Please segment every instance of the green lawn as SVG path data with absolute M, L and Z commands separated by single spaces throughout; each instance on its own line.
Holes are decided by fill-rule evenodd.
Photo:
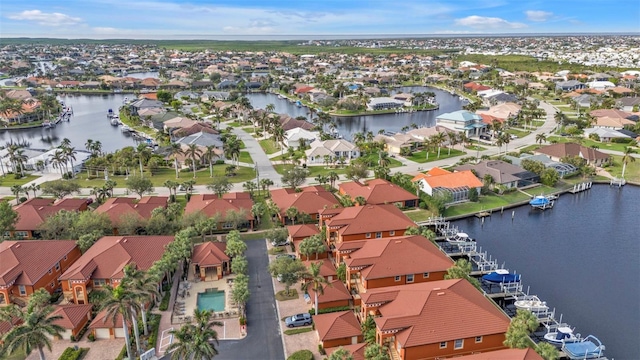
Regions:
M 14 185 L 21 185 L 21 186 L 38 178 L 40 176 L 30 175 L 28 174 L 24 177 L 19 179 L 15 179 L 13 174 L 8 174 L 10 175 L 0 176 L 0 186 L 5 187 L 10 187 Z
M 248 151 L 241 151 L 239 155 L 239 157 L 238 161 L 244 163 L 252 164 L 254 163 Z
M 260 140 L 259 143 L 262 148 L 265 152 L 267 155 L 273 154 L 281 150 L 279 146 L 271 139 L 263 139 L 265 140 Z
M 288 157 L 287 153 L 285 150 L 285 154 L 282 154 L 270 159 L 270 160 L 275 161 L 282 161 L 286 156 L 287 158 L 287 159 L 291 159 L 291 157 Z M 300 156 L 301 159 L 304 154 L 305 153 L 298 150 L 296 150 L 294 154 Z
M 242 130 L 250 134 L 251 134 L 255 133 L 255 129 L 251 127 L 252 128 L 242 128 Z
M 306 170 L 309 170 L 309 177 L 315 177 L 319 175 L 326 175 L 333 171 L 339 174 L 345 174 L 345 168 L 326 168 L 323 166 L 308 166 Z M 279 174 L 283 174 L 285 170 L 291 169 L 294 166 L 290 164 L 277 164 L 273 166 Z
M 466 154 L 466 153 L 456 149 L 452 149 L 449 156 L 449 149 L 445 148 L 441 148 L 440 153 L 440 157 L 437 156 L 437 151 L 429 151 L 429 156 L 427 161 L 425 149 L 417 152 L 413 152 L 411 156 L 406 158 L 415 162 L 424 163 L 439 160 L 441 160 Z
M 511 203 L 502 197 L 497 195 L 493 195 L 491 196 L 481 196 L 478 202 L 468 202 L 451 206 L 445 210 L 445 216 L 456 216 L 466 214 L 472 214 L 477 213 L 484 210 L 488 210 L 494 208 L 498 208 L 509 205 Z
M 536 150 L 542 146 L 544 145 L 537 144 L 535 145 L 530 145 L 520 149 L 519 151 L 524 153 L 525 152 L 532 152 L 535 150 Z
M 466 149 L 473 151 L 481 151 L 488 150 L 484 147 L 476 145 L 471 145 L 473 146 L 465 146 L 465 150 Z
M 624 152 L 626 148 L 630 144 L 611 143 L 607 143 L 599 142 L 589 139 L 584 138 L 580 138 L 582 145 L 587 147 L 591 147 L 595 146 L 599 149 L 604 149 L 616 151 Z M 552 136 L 547 138 L 547 142 L 551 142 L 554 141 L 560 143 L 572 142 L 577 143 L 579 142 L 578 139 L 571 137 Z
M 514 129 L 509 129 L 508 128 L 507 133 L 514 135 L 515 135 L 519 138 L 520 138 L 524 137 L 530 133 L 530 131 L 526 131 Z
M 640 183 L 640 159 L 636 159 L 636 160 L 627 164 L 625 172 L 625 180 L 633 182 Z M 604 169 L 612 175 L 617 177 L 621 177 L 622 171 L 622 156 L 613 155 L 613 165 Z
M 148 171 L 145 171 L 145 176 L 149 177 L 153 183 L 155 187 L 162 187 L 165 181 L 170 180 L 180 182 L 184 182 L 193 179 L 193 172 L 180 172 L 180 177 L 176 180 L 174 168 L 159 168 L 153 176 L 149 175 Z M 246 182 L 255 178 L 255 172 L 253 168 L 245 167 L 238 167 L 235 176 L 229 177 L 230 182 L 235 183 Z M 104 178 L 86 180 L 86 173 L 78 174 L 77 182 L 84 188 L 89 188 L 104 185 Z M 211 182 L 210 172 L 208 167 L 196 171 L 196 185 L 204 185 Z M 222 164 L 218 165 L 214 165 L 214 177 L 226 176 L 225 171 L 227 164 Z M 119 188 L 124 188 L 126 183 L 125 176 L 115 176 L 111 175 L 110 179 L 116 181 Z
M 370 167 L 376 167 L 379 161 L 379 155 L 375 153 L 371 153 L 373 154 L 368 154 L 362 157 L 365 161 L 367 161 Z M 393 158 L 389 157 L 389 159 L 388 157 L 389 163 L 388 167 L 391 168 L 402 166 L 401 162 Z
M 428 220 L 430 217 L 434 217 L 438 215 L 429 210 L 419 209 L 417 210 L 412 210 L 406 211 L 403 213 L 413 221 L 417 222 L 424 221 Z

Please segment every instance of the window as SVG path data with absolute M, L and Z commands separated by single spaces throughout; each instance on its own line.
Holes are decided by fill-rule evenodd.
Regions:
M 395 231 L 393 230 L 392 229 L 389 233 L 390 236 L 395 236 Z
M 376 238 L 382 238 L 382 232 L 376 232 Z
M 94 286 L 104 286 L 106 283 L 105 279 L 94 279 L 93 282 Z
M 401 280 L 401 276 L 395 276 L 395 281 L 398 282 Z
M 48 274 L 52 274 L 53 269 L 49 269 L 48 272 Z
M 225 222 L 222 227 L 224 228 L 222 229 L 232 229 L 233 227 L 233 223 L 231 222 Z
M 51 282 L 50 285 L 51 288 L 54 288 L 55 287 L 55 283 L 53 282 Z
M 23 285 L 19 285 L 19 292 L 20 296 L 25 296 L 27 295 L 26 291 L 26 287 Z
M 60 269 L 60 264 L 58 261 L 55 266 L 56 271 L 59 271 Z
M 483 339 L 483 337 L 482 336 L 478 336 L 475 338 L 475 342 L 477 343 L 481 343 Z
M 456 339 L 454 343 L 454 349 L 462 349 L 464 344 L 464 339 Z
M 66 261 L 68 258 L 66 254 L 63 259 L 64 260 Z
M 371 233 L 366 233 L 365 236 L 367 238 L 371 238 Z
M 440 349 L 448 348 L 447 347 L 447 343 L 446 341 L 444 342 L 440 342 Z
M 423 278 L 429 278 L 429 274 L 430 273 L 427 272 L 423 273 Z
M 411 283 L 414 282 L 414 274 L 408 274 L 410 275 L 406 275 L 406 281 L 407 283 Z

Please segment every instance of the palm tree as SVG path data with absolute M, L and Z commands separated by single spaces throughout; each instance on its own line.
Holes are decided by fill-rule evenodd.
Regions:
M 37 347 L 41 360 L 45 360 L 44 347 L 51 351 L 51 341 L 50 337 L 60 336 L 65 329 L 54 323 L 63 317 L 60 315 L 51 315 L 55 310 L 54 306 L 49 305 L 44 307 L 38 306 L 28 306 L 25 312 L 14 312 L 18 317 L 18 324 L 6 333 L 3 338 L 3 346 L 8 355 L 15 353 L 22 348 L 27 356 Z
M 218 156 L 215 152 L 216 147 L 213 145 L 208 145 L 202 156 L 203 156 L 204 161 L 205 160 L 209 163 L 210 175 L 211 179 L 213 176 L 213 159 L 218 157 Z
M 12 185 L 10 189 L 13 194 L 15 195 L 17 204 L 21 203 L 20 202 L 20 195 L 23 191 L 24 193 L 24 188 L 20 185 Z
M 117 323 L 118 315 L 122 317 L 123 328 L 125 337 L 125 343 L 128 358 L 133 359 L 132 354 L 129 337 L 129 328 L 127 319 L 131 319 L 135 320 L 136 311 L 139 307 L 135 294 L 129 291 L 121 285 L 119 285 L 111 291 L 110 297 L 104 303 L 102 307 L 106 312 L 104 320 L 110 320 L 114 325 Z M 136 339 L 136 344 L 139 344 L 138 339 Z M 134 328 L 138 327 L 134 323 Z
M 189 144 L 187 149 L 184 152 L 185 156 L 186 156 L 191 159 L 193 172 L 193 177 L 196 178 L 196 167 L 197 163 L 196 159 L 201 157 L 202 153 L 202 151 L 199 146 L 200 145 L 194 144 Z
M 318 295 L 324 295 L 324 287 L 325 285 L 329 286 L 328 282 L 324 276 L 320 274 L 321 270 L 322 262 L 318 262 L 316 263 L 311 263 L 307 272 L 304 274 L 302 276 L 305 281 L 301 284 L 301 290 L 306 292 L 310 288 L 313 290 L 315 299 L 314 305 L 315 311 L 315 315 L 318 315 Z
M 327 175 L 329 179 L 330 184 L 331 182 L 331 187 L 335 187 L 335 184 L 338 179 L 339 181 L 339 174 L 334 171 L 332 171 L 327 174 Z
M 183 154 L 183 152 L 180 144 L 176 143 L 172 143 L 169 147 L 169 157 L 173 157 L 174 161 L 174 166 L 176 175 L 176 179 L 180 178 L 179 177 L 178 161 L 177 156 Z
M 76 160 L 75 154 L 77 153 L 74 147 L 62 146 L 61 144 L 61 149 L 63 154 L 65 158 L 65 164 L 68 160 L 69 161 L 71 169 L 71 177 L 74 178 L 73 161 Z M 67 140 L 69 139 L 64 139 Z
M 536 142 L 540 144 L 543 144 L 541 143 L 546 142 L 547 137 L 546 136 L 544 133 L 540 133 L 536 135 Z
M 40 190 L 40 185 L 36 184 L 31 184 L 31 185 L 27 187 L 28 192 L 29 191 L 33 191 L 33 193 L 34 199 L 37 195 L 36 191 Z
M 296 218 L 299 214 L 299 212 L 297 208 L 292 206 L 293 207 L 288 208 L 285 213 L 287 217 L 291 220 L 293 225 L 295 225 L 295 220 Z
M 445 137 L 444 133 L 440 132 L 438 132 L 438 133 L 431 136 L 431 138 L 435 146 L 437 146 L 438 150 L 437 154 L 437 158 L 441 157 L 440 156 L 441 145 L 445 142 Z
M 170 180 L 168 180 L 163 183 L 163 186 L 168 188 L 170 192 L 170 196 L 173 190 L 173 192 L 174 196 L 178 194 L 176 193 L 177 189 L 180 185 L 180 183 Z
M 622 159 L 623 167 L 621 177 L 624 178 L 625 173 L 627 164 L 633 162 L 636 160 L 632 155 L 634 152 L 632 148 L 630 147 L 625 147 L 624 155 L 623 155 Z
M 143 324 L 144 335 L 148 336 L 148 331 L 146 311 L 146 304 L 156 301 L 160 296 L 158 285 L 158 279 L 149 274 L 136 269 L 134 264 L 128 264 L 125 268 L 125 275 L 123 282 L 128 290 L 133 293 L 139 302 Z
M 139 165 L 140 169 L 140 177 L 144 177 L 143 161 L 148 159 L 149 158 L 151 154 L 148 146 L 144 143 L 140 143 L 135 149 L 138 156 Z
M 388 167 L 390 163 L 390 160 L 388 152 L 384 151 L 380 151 L 379 153 L 379 157 L 378 164 L 380 167 Z
M 171 354 L 171 360 L 198 360 L 205 359 L 209 360 L 219 353 L 215 346 L 218 344 L 218 337 L 217 332 L 212 328 L 215 326 L 223 326 L 221 322 L 211 320 L 212 313 L 207 310 L 201 310 L 195 309 L 194 314 L 195 324 L 188 324 L 183 326 L 178 330 L 173 330 L 169 333 L 174 336 L 174 342 L 168 347 L 167 352 Z

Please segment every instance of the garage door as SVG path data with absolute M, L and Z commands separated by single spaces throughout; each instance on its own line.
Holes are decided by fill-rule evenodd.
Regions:
M 115 331 L 115 337 L 118 338 L 124 338 L 124 330 L 121 328 L 116 328 Z
M 98 329 L 95 329 L 96 339 L 110 339 L 110 333 L 108 328 L 102 328 Z

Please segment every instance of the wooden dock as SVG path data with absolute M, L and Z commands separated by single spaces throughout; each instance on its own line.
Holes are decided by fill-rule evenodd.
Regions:
M 478 218 L 490 217 L 491 215 L 491 213 L 487 211 L 481 211 L 477 213 L 474 215 Z

